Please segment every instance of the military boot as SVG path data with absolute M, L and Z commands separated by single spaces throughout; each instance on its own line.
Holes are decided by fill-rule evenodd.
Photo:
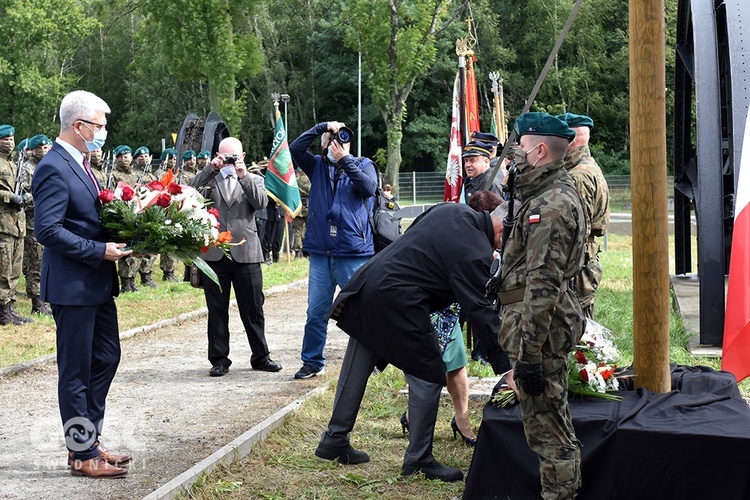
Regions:
M 14 310 L 14 301 L 12 300 L 9 302 L 10 306 L 10 311 L 11 313 L 15 318 L 23 323 L 32 323 L 34 320 L 31 318 L 23 316 L 18 313 Z
M 131 292 L 136 292 L 140 291 L 140 289 L 136 284 L 136 278 L 134 277 L 130 277 L 129 279 L 128 277 L 129 283 L 129 287 Z
M 121 284 L 120 293 L 125 293 L 132 292 L 134 291 L 131 286 L 131 279 L 127 277 L 121 276 L 120 278 Z
M 17 325 L 21 325 L 25 323 L 15 317 L 12 311 L 12 304 L 10 301 L 0 307 L 0 325 L 6 325 L 10 324 Z
M 140 273 L 141 279 L 141 284 L 148 287 L 153 288 L 158 288 L 158 285 L 153 281 L 152 277 L 152 273 Z
M 48 304 L 41 300 L 40 296 L 36 295 L 31 297 L 32 308 L 31 312 L 34 314 L 44 315 L 51 316 L 52 314 L 51 308 Z
M 168 271 L 164 271 L 163 276 L 163 281 L 168 282 L 176 282 L 180 281 L 177 277 L 174 272 Z

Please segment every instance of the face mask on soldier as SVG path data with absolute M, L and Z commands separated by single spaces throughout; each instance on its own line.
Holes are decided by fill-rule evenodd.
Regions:
M 3 141 L 1 142 L 0 143 L 0 153 L 7 155 L 8 154 L 13 151 L 14 145 L 12 142 L 7 141 Z
M 514 153 L 514 160 L 517 171 L 522 174 L 534 167 L 535 167 L 539 160 L 539 159 L 531 166 L 527 161 L 527 155 L 532 151 L 540 145 L 538 144 L 531 148 L 527 151 L 525 151 L 519 147 L 515 148 Z

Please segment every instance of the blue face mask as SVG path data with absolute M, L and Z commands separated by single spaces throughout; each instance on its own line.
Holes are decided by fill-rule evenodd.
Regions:
M 333 156 L 330 150 L 327 150 L 327 157 L 330 163 L 332 164 L 336 164 L 337 162 L 335 158 Z
M 103 128 L 97 131 L 95 131 L 85 123 L 82 122 L 88 128 L 93 132 L 93 137 L 92 141 L 88 141 L 84 140 L 87 150 L 90 152 L 102 149 L 105 143 L 107 135 L 107 130 Z

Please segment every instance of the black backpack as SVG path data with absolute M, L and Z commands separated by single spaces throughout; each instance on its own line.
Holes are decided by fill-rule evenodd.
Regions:
M 376 254 L 380 252 L 402 234 L 401 221 L 402 217 L 395 214 L 401 209 L 394 200 L 386 198 L 383 194 L 381 189 L 377 188 L 373 198 L 374 202 L 373 211 L 370 217 L 370 223 L 373 230 L 373 240 Z

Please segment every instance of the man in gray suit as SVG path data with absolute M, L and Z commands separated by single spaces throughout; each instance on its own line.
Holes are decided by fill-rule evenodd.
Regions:
M 213 201 L 213 206 L 218 210 L 222 230 L 231 232 L 235 243 L 245 239 L 246 243 L 230 248 L 231 259 L 219 248 L 211 248 L 203 258 L 218 276 L 222 288 L 204 276 L 203 282 L 208 311 L 208 358 L 212 365 L 209 375 L 224 376 L 232 362 L 229 358 L 229 313 L 230 287 L 234 286 L 238 309 L 252 350 L 251 363 L 253 369 L 274 372 L 279 371 L 283 368 L 271 359 L 265 338 L 261 263 L 263 259 L 254 216 L 257 210 L 265 209 L 268 201 L 262 176 L 248 172 L 244 160 L 245 154 L 241 142 L 235 138 L 230 137 L 221 140 L 217 156 L 190 181 L 190 185 L 202 189 L 205 197 Z

